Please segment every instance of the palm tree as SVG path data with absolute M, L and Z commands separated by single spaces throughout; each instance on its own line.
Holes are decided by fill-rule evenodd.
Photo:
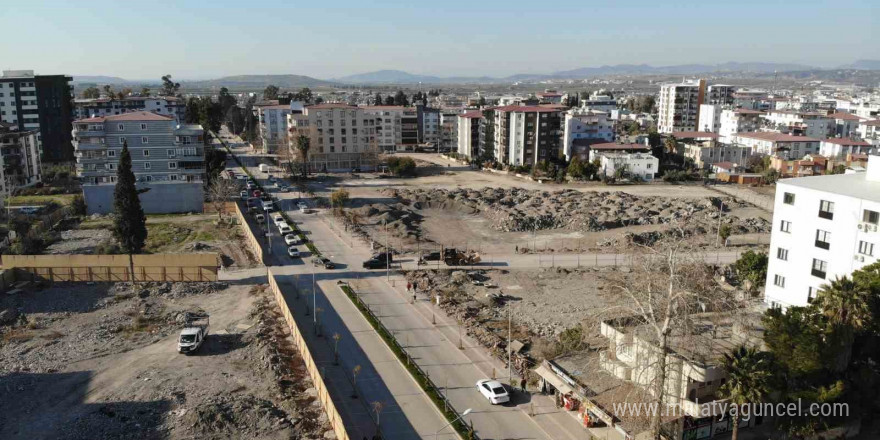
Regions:
M 837 277 L 828 284 L 822 285 L 816 297 L 811 304 L 827 319 L 841 339 L 843 349 L 837 360 L 836 370 L 840 371 L 844 370 L 849 362 L 854 336 L 856 332 L 863 329 L 868 325 L 871 315 L 869 297 L 869 292 L 847 276 Z
M 768 360 L 765 353 L 758 351 L 755 347 L 740 345 L 731 352 L 725 354 L 721 365 L 727 376 L 726 382 L 719 389 L 721 396 L 729 400 L 737 409 L 733 417 L 732 440 L 737 440 L 738 432 L 738 426 L 743 408 L 747 405 L 759 404 L 769 391 L 771 374 Z
M 310 140 L 308 136 L 304 135 L 300 135 L 297 139 L 297 149 L 300 155 L 302 162 L 302 177 L 307 177 L 308 161 L 308 155 L 310 148 Z

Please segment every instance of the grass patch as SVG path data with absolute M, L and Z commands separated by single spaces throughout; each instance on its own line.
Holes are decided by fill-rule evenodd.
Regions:
M 71 204 L 76 194 L 60 194 L 56 195 L 38 195 L 16 196 L 9 198 L 9 206 L 28 206 L 33 205 L 44 206 L 52 203 L 56 203 L 63 206 L 67 206 Z
M 176 252 L 183 251 L 187 245 L 197 242 L 207 242 L 230 241 L 234 239 L 235 232 L 233 226 L 227 223 L 218 224 L 212 219 L 203 219 L 185 223 L 178 222 L 147 223 L 148 235 L 145 250 L 150 253 Z

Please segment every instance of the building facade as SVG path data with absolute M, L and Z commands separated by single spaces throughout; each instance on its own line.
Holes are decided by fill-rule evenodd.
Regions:
M 764 129 L 768 131 L 811 137 L 817 139 L 823 139 L 828 137 L 835 132 L 836 128 L 835 120 L 822 113 L 785 110 L 771 110 L 762 116 L 764 119 Z
M 508 143 L 502 147 L 506 150 L 506 164 L 513 166 L 528 165 L 534 165 L 541 161 L 551 161 L 562 157 L 562 142 L 564 111 L 556 107 L 534 106 L 511 106 L 501 109 L 496 109 L 496 113 L 508 113 L 503 119 L 507 124 L 500 127 L 502 131 L 507 130 L 506 139 Z
M 648 153 L 624 153 L 598 152 L 593 156 L 600 161 L 598 175 L 608 177 L 615 177 L 619 171 L 627 178 L 645 181 L 653 181 L 659 168 L 659 160 L 655 157 Z
M 94 117 L 101 117 L 117 115 L 137 111 L 147 111 L 161 115 L 171 116 L 179 123 L 185 123 L 186 104 L 182 98 L 174 97 L 153 96 L 149 97 L 126 97 L 122 99 L 113 98 L 79 99 L 74 99 L 74 119 L 84 119 Z
M 4 198 L 17 188 L 31 186 L 41 181 L 40 155 L 37 145 L 37 131 L 19 131 L 11 124 L 0 122 L 0 196 Z
M 583 108 L 575 108 L 564 113 L 563 154 L 568 161 L 576 155 L 582 157 L 587 154 L 589 145 L 593 143 L 606 143 L 614 141 L 614 123 L 609 118 L 606 112 L 598 110 L 587 110 Z
M 458 117 L 461 113 L 460 109 L 443 109 L 440 114 L 441 133 L 440 134 L 440 146 L 442 151 L 456 151 L 458 147 Z
M 377 136 L 380 119 L 361 107 L 344 104 L 328 103 L 306 106 L 302 115 L 294 114 L 288 115 L 291 126 L 292 133 L 288 147 L 292 157 L 297 157 L 297 134 L 306 134 L 310 139 L 310 149 L 308 154 L 309 168 L 315 171 L 349 171 L 356 168 L 367 170 L 375 169 L 378 151 Z
M 287 116 L 294 112 L 289 104 L 285 105 L 271 105 L 254 107 L 259 122 L 263 153 L 274 153 L 278 151 L 279 147 L 288 145 L 288 133 Z
M 876 147 L 865 141 L 846 138 L 830 138 L 824 139 L 820 142 L 819 153 L 824 156 L 834 158 L 842 158 L 849 154 L 867 154 L 872 152 Z
M 764 302 L 774 307 L 805 306 L 815 297 L 819 289 L 836 277 L 848 275 L 864 266 L 875 262 L 880 251 L 880 156 L 871 155 L 866 172 L 787 179 L 777 182 L 767 279 Z
M 727 144 L 715 143 L 686 143 L 681 145 L 684 157 L 693 161 L 696 166 L 702 169 L 711 169 L 712 165 L 722 162 L 729 162 L 738 165 L 745 166 L 752 153 L 752 147 Z
M 73 112 L 73 88 L 70 84 L 72 77 L 61 75 L 35 75 L 31 69 L 20 71 L 4 71 L 0 79 L 0 121 L 12 124 L 20 131 L 36 131 L 37 145 L 43 162 L 65 162 L 73 160 L 73 150 L 71 139 Z
M 761 111 L 749 109 L 722 109 L 719 122 L 719 141 L 731 144 L 733 135 L 737 133 L 746 133 L 758 131 L 762 128 L 762 120 L 761 115 L 765 114 Z
M 364 106 L 363 108 L 366 114 L 374 117 L 377 123 L 376 130 L 376 141 L 381 151 L 414 151 L 418 144 L 419 134 L 418 111 L 416 107 L 392 106 Z
M 480 157 L 481 153 L 480 148 L 480 139 L 482 119 L 482 113 L 479 111 L 471 111 L 457 116 L 458 135 L 457 150 L 458 154 L 467 158 L 475 158 Z
M 204 129 L 198 125 L 180 125 L 171 117 L 148 112 L 131 112 L 118 115 L 81 119 L 73 122 L 73 134 L 77 173 L 82 183 L 84 197 L 90 214 L 106 214 L 113 211 L 113 194 L 117 177 L 119 157 L 124 143 L 128 146 L 132 160 L 132 167 L 139 189 L 146 190 L 140 196 L 144 212 L 150 214 L 184 212 L 202 212 L 204 199 L 203 182 L 205 172 Z
M 699 106 L 705 102 L 706 80 L 691 81 L 675 84 L 665 84 L 661 86 L 659 105 L 658 133 L 670 133 L 674 131 L 694 131 L 698 130 Z
M 421 106 L 417 106 L 418 128 L 418 142 L 421 144 L 428 144 L 435 149 L 439 146 L 441 138 L 441 113 L 440 109 Z
M 731 142 L 735 145 L 748 147 L 752 149 L 752 154 L 769 155 L 779 155 L 786 158 L 793 159 L 800 158 L 808 154 L 814 154 L 818 153 L 820 139 L 816 139 L 803 136 L 796 136 L 788 134 L 769 132 L 754 132 L 750 133 L 737 133 L 731 136 Z

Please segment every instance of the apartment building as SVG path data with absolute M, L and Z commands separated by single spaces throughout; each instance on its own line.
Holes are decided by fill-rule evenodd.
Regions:
M 835 112 L 828 115 L 828 118 L 834 121 L 832 137 L 848 138 L 857 135 L 859 123 L 865 119 L 850 113 Z
M 873 155 L 868 158 L 867 172 L 788 179 L 777 182 L 768 270 L 764 302 L 774 307 L 805 306 L 815 297 L 821 286 L 840 276 L 849 275 L 854 271 L 875 262 L 880 251 L 880 156 Z
M 835 133 L 835 120 L 829 117 L 825 113 L 796 111 L 790 110 L 772 110 L 761 116 L 764 120 L 764 130 L 809 137 L 820 139 L 828 138 L 830 134 Z
M 706 93 L 703 103 L 709 104 L 724 105 L 722 106 L 730 105 L 734 102 L 735 86 L 722 84 L 715 84 L 707 86 Z
M 418 111 L 415 107 L 393 106 L 364 106 L 363 108 L 366 114 L 374 117 L 378 124 L 376 128 L 376 140 L 381 151 L 414 151 L 418 144 L 419 134 Z
M 71 142 L 71 123 L 73 119 L 73 88 L 70 84 L 72 77 L 64 75 L 35 75 L 32 70 L 6 70 L 0 77 L 0 121 L 12 124 L 20 131 L 35 131 L 38 148 L 43 162 L 64 162 L 73 160 L 73 148 Z
M 186 121 L 185 117 L 186 105 L 184 99 L 171 96 L 148 96 L 146 97 L 127 97 L 120 99 L 109 97 L 105 97 L 94 99 L 74 99 L 74 119 L 83 119 L 93 117 L 101 117 L 117 115 L 137 111 L 147 111 L 157 114 L 173 117 L 179 124 Z
M 279 148 L 288 144 L 288 133 L 287 116 L 295 112 L 290 104 L 281 104 L 279 105 L 269 105 L 254 107 L 259 122 L 262 145 L 262 151 L 265 153 L 273 153 L 277 152 Z
M 451 109 L 447 108 L 440 111 L 440 146 L 442 151 L 455 151 L 458 147 L 458 117 L 461 113 L 461 110 L 457 108 Z
M 589 110 L 582 107 L 569 110 L 564 115 L 563 153 L 567 161 L 576 155 L 582 157 L 588 153 L 589 145 L 596 143 L 606 143 L 614 141 L 614 122 L 608 118 L 608 114 L 600 110 Z
M 867 154 L 875 150 L 875 146 L 865 141 L 846 138 L 830 138 L 821 140 L 819 147 L 819 154 L 827 157 L 838 158 L 842 158 L 849 154 Z
M 779 155 L 786 158 L 793 159 L 799 158 L 805 155 L 818 153 L 820 140 L 804 136 L 797 136 L 789 134 L 770 132 L 753 132 L 749 133 L 737 133 L 731 136 L 731 142 L 735 145 L 743 146 L 751 148 L 752 154 L 771 155 Z
M 309 168 L 315 171 L 349 171 L 356 168 L 371 170 L 375 168 L 379 147 L 377 141 L 377 136 L 380 119 L 362 107 L 338 103 L 325 103 L 305 107 L 303 114 L 288 114 L 291 134 L 288 147 L 295 157 L 297 153 L 297 135 L 304 134 L 310 137 Z
M 771 107 L 768 101 L 768 92 L 761 90 L 757 90 L 739 89 L 732 94 L 733 103 L 732 104 L 734 108 L 761 111 L 767 110 Z
M 764 112 L 757 110 L 739 108 L 737 109 L 723 109 L 720 114 L 719 127 L 718 131 L 719 135 L 719 141 L 727 143 L 732 143 L 731 137 L 737 133 L 745 133 L 758 131 L 761 129 L 763 120 L 761 116 Z
M 480 145 L 481 124 L 483 123 L 483 113 L 477 110 L 464 113 L 457 116 L 458 135 L 457 150 L 458 154 L 468 158 L 476 158 L 481 156 Z
M 720 120 L 723 107 L 721 104 L 701 104 L 699 108 L 699 131 L 718 133 L 720 130 Z
M 659 159 L 648 153 L 625 153 L 605 152 L 597 151 L 593 156 L 594 160 L 598 159 L 600 163 L 598 175 L 608 177 L 614 177 L 620 170 L 626 178 L 645 181 L 653 181 L 659 168 Z
M 876 146 L 880 146 L 880 119 L 875 120 L 864 120 L 858 123 L 858 136 Z
M 556 106 L 525 106 L 513 105 L 494 108 L 495 116 L 496 153 L 500 151 L 501 162 L 513 166 L 532 165 L 544 160 L 553 160 L 562 156 L 562 142 L 564 114 L 564 110 Z
M 618 109 L 618 105 L 617 100 L 607 95 L 601 95 L 595 92 L 587 99 L 582 100 L 580 104 L 583 109 L 588 110 L 604 112 L 610 116 L 611 112 Z
M 827 158 L 821 155 L 806 155 L 801 158 L 788 159 L 783 157 L 771 156 L 770 168 L 776 170 L 779 177 L 785 178 L 794 177 L 802 177 L 823 175 L 826 171 L 828 162 Z
M 435 148 L 439 146 L 441 138 L 441 113 L 440 109 L 432 108 L 419 105 L 417 107 L 418 129 L 418 142 L 421 144 L 429 144 Z
M 17 188 L 31 186 L 41 181 L 40 155 L 37 145 L 37 131 L 19 131 L 16 126 L 0 121 L 0 205 L 5 197 Z
M 676 84 L 665 84 L 661 86 L 659 105 L 658 133 L 670 133 L 674 131 L 698 130 L 699 106 L 705 102 L 706 80 L 702 80 L 688 81 Z
M 109 116 L 81 119 L 73 122 L 73 135 L 77 173 L 82 183 L 84 197 L 90 213 L 108 214 L 113 211 L 113 194 L 117 177 L 119 157 L 124 143 L 128 146 L 132 159 L 132 165 L 139 189 L 146 190 L 139 196 L 145 213 L 151 214 L 183 212 L 202 212 L 204 199 L 203 182 L 205 172 L 204 129 L 199 125 L 179 125 L 173 117 L 142 111 Z
M 752 154 L 752 147 L 718 143 L 712 143 L 686 143 L 680 144 L 682 148 L 682 153 L 684 157 L 693 161 L 696 166 L 702 169 L 711 169 L 712 165 L 722 162 L 728 162 L 739 165 L 745 165 Z

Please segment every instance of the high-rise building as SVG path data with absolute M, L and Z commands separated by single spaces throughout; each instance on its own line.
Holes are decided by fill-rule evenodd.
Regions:
M 458 117 L 461 113 L 461 109 L 443 109 L 440 113 L 440 147 L 442 151 L 455 151 L 458 144 Z
M 0 120 L 14 125 L 20 131 L 35 131 L 38 149 L 44 162 L 61 162 L 73 160 L 73 148 L 71 142 L 71 123 L 73 119 L 73 89 L 70 84 L 72 77 L 61 75 L 35 75 L 32 70 L 4 71 L 0 79 Z
M 765 292 L 765 302 L 773 307 L 805 306 L 814 298 L 822 285 L 877 261 L 880 250 L 880 156 L 871 155 L 865 172 L 786 179 L 777 182 L 767 278 Z
M 494 114 L 494 138 L 495 158 L 501 163 L 514 166 L 527 165 L 533 165 L 542 160 L 551 160 L 563 156 L 562 142 L 563 138 L 563 125 L 565 109 L 559 106 L 509 105 L 492 109 Z
M 658 133 L 671 133 L 675 131 L 698 131 L 699 107 L 705 102 L 706 86 L 706 80 L 687 81 L 675 84 L 665 84 L 661 86 L 660 97 L 658 106 L 659 110 Z
M 40 160 L 36 137 L 37 131 L 20 131 L 11 124 L 0 122 L 0 196 L 4 197 L 17 188 L 33 185 L 41 181 L 41 175 Z
M 77 173 L 82 183 L 84 196 L 89 213 L 105 214 L 113 211 L 113 194 L 117 177 L 118 163 L 123 144 L 128 146 L 132 160 L 132 168 L 140 189 L 146 190 L 139 196 L 145 213 L 202 212 L 204 199 L 203 182 L 205 172 L 204 129 L 199 125 L 180 125 L 171 117 L 143 111 L 110 116 L 81 119 L 73 122 L 73 135 L 77 166 Z
M 483 121 L 481 112 L 477 110 L 457 115 L 457 133 L 458 137 L 457 146 L 457 153 L 467 158 L 475 158 L 481 156 L 480 145 L 480 131 Z

